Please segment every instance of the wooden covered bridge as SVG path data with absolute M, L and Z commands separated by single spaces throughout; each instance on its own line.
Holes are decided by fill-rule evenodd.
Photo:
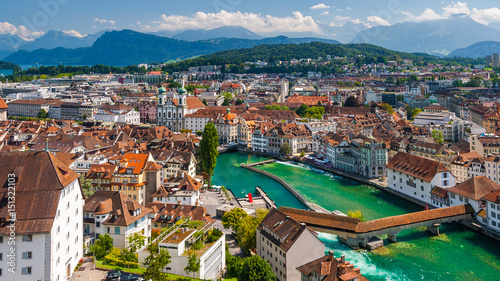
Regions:
M 362 222 L 359 219 L 331 214 L 327 214 L 285 207 L 280 207 L 279 210 L 288 216 L 300 222 L 305 224 L 314 231 L 337 235 L 342 242 L 355 249 L 362 247 L 372 249 L 382 246 L 383 242 L 378 236 L 388 233 L 388 239 L 392 242 L 396 242 L 396 237 L 400 231 L 424 226 L 432 233 L 439 235 L 439 224 L 467 220 L 471 220 L 474 215 L 474 208 L 469 204 L 457 206 L 428 210 L 423 211 Z

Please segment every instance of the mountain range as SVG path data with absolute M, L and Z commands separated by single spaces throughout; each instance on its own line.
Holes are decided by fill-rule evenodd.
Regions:
M 491 28 L 475 21 L 466 15 L 462 14 L 457 14 L 448 19 L 434 20 L 419 22 L 408 22 L 396 24 L 389 26 L 377 26 L 360 32 L 356 36 L 350 43 L 368 43 L 398 51 L 411 52 L 422 52 L 432 54 L 436 54 L 447 55 L 456 49 L 463 48 L 475 43 L 483 41 L 500 41 L 500 31 Z
M 480 42 L 467 47 L 455 50 L 448 55 L 450 57 L 464 57 L 475 58 L 484 57 L 488 55 L 492 55 L 494 53 L 500 53 L 500 42 L 490 41 L 483 41 L 485 42 Z
M 253 32 L 247 29 L 240 26 L 224 26 L 209 30 L 188 30 L 171 36 L 171 38 L 181 40 L 190 41 L 194 41 L 207 40 L 219 38 L 230 38 L 245 39 L 254 40 L 263 39 L 264 37 Z
M 339 44 L 339 41 L 317 38 L 290 38 L 282 36 L 253 40 L 232 38 L 222 38 L 215 40 L 193 41 L 185 41 L 127 30 L 106 32 L 98 38 L 91 47 L 87 47 L 71 49 L 61 47 L 53 49 L 39 49 L 32 51 L 19 50 L 2 60 L 22 65 L 31 64 L 55 65 L 59 64 L 70 65 L 89 65 L 100 64 L 122 66 L 142 63 L 161 62 L 184 59 L 231 49 L 251 48 L 258 45 L 269 44 L 297 44 L 317 41 L 332 44 Z

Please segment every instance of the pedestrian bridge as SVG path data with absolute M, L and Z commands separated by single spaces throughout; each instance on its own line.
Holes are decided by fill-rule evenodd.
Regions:
M 469 204 L 457 206 L 428 210 L 423 211 L 362 222 L 359 219 L 331 214 L 327 214 L 285 207 L 280 207 L 279 210 L 288 216 L 300 222 L 305 224 L 314 231 L 337 235 L 342 242 L 355 249 L 362 247 L 372 249 L 382 246 L 383 242 L 378 236 L 388 234 L 389 241 L 396 242 L 397 235 L 400 231 L 425 226 L 427 230 L 439 236 L 439 225 L 442 223 L 454 222 L 473 219 L 474 213 L 474 208 Z

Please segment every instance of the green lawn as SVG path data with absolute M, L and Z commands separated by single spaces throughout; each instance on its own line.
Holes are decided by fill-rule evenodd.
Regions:
M 144 274 L 145 270 L 145 268 L 124 268 L 117 266 L 102 265 L 102 261 L 97 261 L 96 266 L 97 267 L 98 267 L 126 272 L 128 272 L 136 274 Z M 169 280 L 184 281 L 188 281 L 193 280 L 193 278 L 189 278 L 184 276 L 169 274 L 168 276 Z M 225 279 L 228 280 L 232 280 L 236 281 L 236 279 Z M 199 279 L 194 279 L 197 280 L 201 280 Z

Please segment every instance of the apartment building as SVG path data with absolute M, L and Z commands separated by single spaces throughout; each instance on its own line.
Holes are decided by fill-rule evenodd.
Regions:
M 316 233 L 297 221 L 287 216 L 277 209 L 271 209 L 256 229 L 256 241 L 257 255 L 267 261 L 271 266 L 277 280 L 301 280 L 301 274 L 296 268 L 302 265 L 306 264 L 324 256 L 325 252 L 325 246 L 318 238 Z
M 428 159 L 399 151 L 394 157 L 390 159 L 386 167 L 387 173 L 388 188 L 408 196 L 422 202 L 436 206 L 431 197 L 431 192 L 435 186 L 445 189 L 455 186 L 456 182 L 455 176 L 441 163 Z
M 0 280 L 28 281 L 39 280 L 68 280 L 83 254 L 83 194 L 78 180 L 79 176 L 52 154 L 45 152 L 33 152 L 0 152 L 0 180 L 11 188 L 3 188 L 0 192 L 1 196 L 0 203 L 0 257 L 4 258 L 0 265 Z M 12 251 L 15 255 L 14 272 L 8 270 L 12 268 L 7 262 Z M 8 207 L 13 203 L 9 198 L 8 191 L 15 191 L 15 208 Z M 13 236 L 10 227 L 11 223 L 15 223 L 15 236 Z

